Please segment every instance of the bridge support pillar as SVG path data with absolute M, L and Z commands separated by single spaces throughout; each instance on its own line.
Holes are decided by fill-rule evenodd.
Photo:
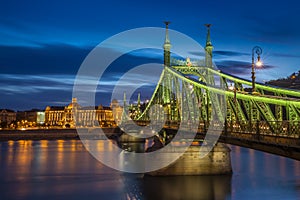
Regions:
M 232 172 L 231 160 L 230 155 L 230 151 L 231 151 L 229 147 L 222 143 L 217 143 L 215 147 L 204 157 L 200 159 L 200 146 L 190 146 L 186 152 L 177 160 L 173 163 L 166 167 L 153 172 L 149 172 L 148 174 L 154 176 L 160 176 L 183 175 L 216 175 L 231 174 Z

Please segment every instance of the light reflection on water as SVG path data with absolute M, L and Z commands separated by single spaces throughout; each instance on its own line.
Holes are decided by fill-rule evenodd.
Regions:
M 232 153 L 231 152 L 233 171 L 234 173 L 232 179 L 232 191 L 229 199 L 300 199 L 300 162 L 295 160 L 262 152 L 231 145 Z
M 157 177 L 143 176 L 136 174 L 125 174 L 109 168 L 100 163 L 87 152 L 79 140 L 35 141 L 20 141 L 0 142 L 0 199 L 80 199 L 84 198 L 93 199 L 161 199 L 243 199 L 300 199 L 300 163 L 293 160 L 231 145 L 232 163 L 234 174 L 230 176 L 185 176 Z M 96 147 L 99 152 L 111 151 L 113 143 L 105 144 L 100 140 Z

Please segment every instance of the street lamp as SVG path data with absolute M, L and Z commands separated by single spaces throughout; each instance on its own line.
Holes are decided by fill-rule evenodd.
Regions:
M 262 65 L 262 63 L 260 59 L 260 54 L 262 53 L 262 49 L 258 46 L 254 46 L 256 47 L 253 47 L 252 52 L 252 73 L 251 71 L 252 77 L 251 75 L 252 81 L 252 92 L 255 92 L 255 64 L 254 60 L 255 62 L 254 56 L 255 52 L 257 55 L 257 59 L 256 66 L 261 67 Z
M 236 103 L 236 94 L 237 92 L 236 83 L 234 83 L 234 87 L 231 82 L 231 85 L 227 88 L 230 90 L 234 92 L 234 103 Z

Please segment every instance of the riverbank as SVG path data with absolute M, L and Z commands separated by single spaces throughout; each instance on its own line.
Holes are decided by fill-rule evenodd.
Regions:
M 30 130 L 1 130 L 0 133 L 0 141 L 19 140 L 56 140 L 63 139 L 61 140 L 75 139 L 79 139 L 79 136 L 76 129 L 34 129 Z M 86 133 L 85 135 L 81 134 L 80 136 L 86 138 L 93 137 L 89 139 L 102 139 L 98 137 L 94 134 L 98 132 L 100 128 L 81 128 L 79 133 Z M 120 132 L 120 128 L 102 128 L 102 130 L 108 138 L 113 137 L 116 133 Z

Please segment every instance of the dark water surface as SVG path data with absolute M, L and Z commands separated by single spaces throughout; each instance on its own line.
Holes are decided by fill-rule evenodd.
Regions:
M 236 146 L 231 146 L 232 163 L 234 174 L 230 176 L 213 176 L 151 177 L 132 174 L 125 174 L 106 167 L 91 156 L 85 149 L 79 140 L 72 140 L 66 141 L 62 140 L 52 141 L 43 140 L 41 141 L 18 141 L 0 142 L 0 199 L 40 199 L 44 200 L 51 199 L 98 199 L 102 200 L 135 199 L 148 199 L 152 200 L 161 199 L 173 200 L 180 199 L 190 200 L 195 199 L 300 199 L 300 162 L 290 159 Z M 110 151 L 110 145 L 106 146 L 99 140 L 98 151 Z

